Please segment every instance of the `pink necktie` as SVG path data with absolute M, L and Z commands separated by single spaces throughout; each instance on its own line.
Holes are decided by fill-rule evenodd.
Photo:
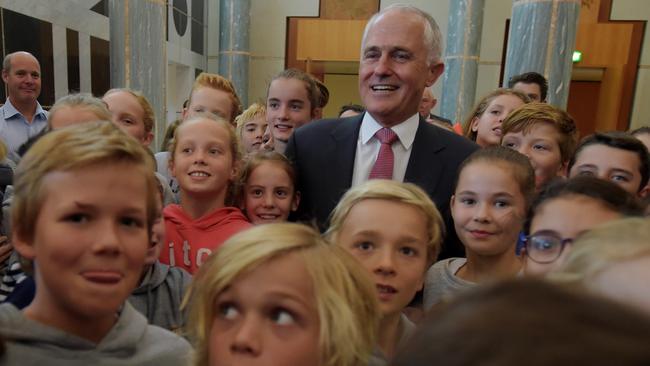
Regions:
M 383 128 L 376 132 L 375 136 L 381 143 L 379 152 L 377 158 L 368 178 L 371 179 L 392 179 L 394 162 L 394 155 L 392 149 L 392 145 L 397 139 L 397 134 L 389 128 Z

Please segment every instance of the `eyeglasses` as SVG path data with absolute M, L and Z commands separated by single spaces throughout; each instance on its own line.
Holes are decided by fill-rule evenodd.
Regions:
M 525 240 L 526 255 L 533 261 L 537 263 L 544 264 L 552 263 L 559 258 L 564 249 L 567 244 L 572 244 L 574 240 L 573 238 L 562 238 L 552 232 L 541 231 L 528 236 Z

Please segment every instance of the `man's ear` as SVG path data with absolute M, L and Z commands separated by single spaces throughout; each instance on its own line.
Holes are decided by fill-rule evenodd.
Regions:
M 7 71 L 3 69 L 2 72 L 2 78 L 5 83 L 7 83 L 8 77 L 8 73 Z
M 439 61 L 435 63 L 433 63 L 428 67 L 429 69 L 429 74 L 426 81 L 426 87 L 431 87 L 438 79 L 442 74 L 444 71 L 444 63 L 443 63 Z

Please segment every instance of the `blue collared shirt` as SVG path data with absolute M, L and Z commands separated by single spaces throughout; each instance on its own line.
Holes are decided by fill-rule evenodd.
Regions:
M 10 154 L 17 152 L 18 148 L 30 138 L 36 135 L 47 126 L 47 113 L 38 102 L 35 114 L 31 123 L 13 106 L 8 97 L 3 107 L 0 107 L 0 138 L 6 145 Z

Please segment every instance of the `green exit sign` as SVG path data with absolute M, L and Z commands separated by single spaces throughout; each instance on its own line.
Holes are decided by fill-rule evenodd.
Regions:
M 582 59 L 582 53 L 579 51 L 574 51 L 572 55 L 572 60 L 575 64 L 575 62 L 580 62 Z

